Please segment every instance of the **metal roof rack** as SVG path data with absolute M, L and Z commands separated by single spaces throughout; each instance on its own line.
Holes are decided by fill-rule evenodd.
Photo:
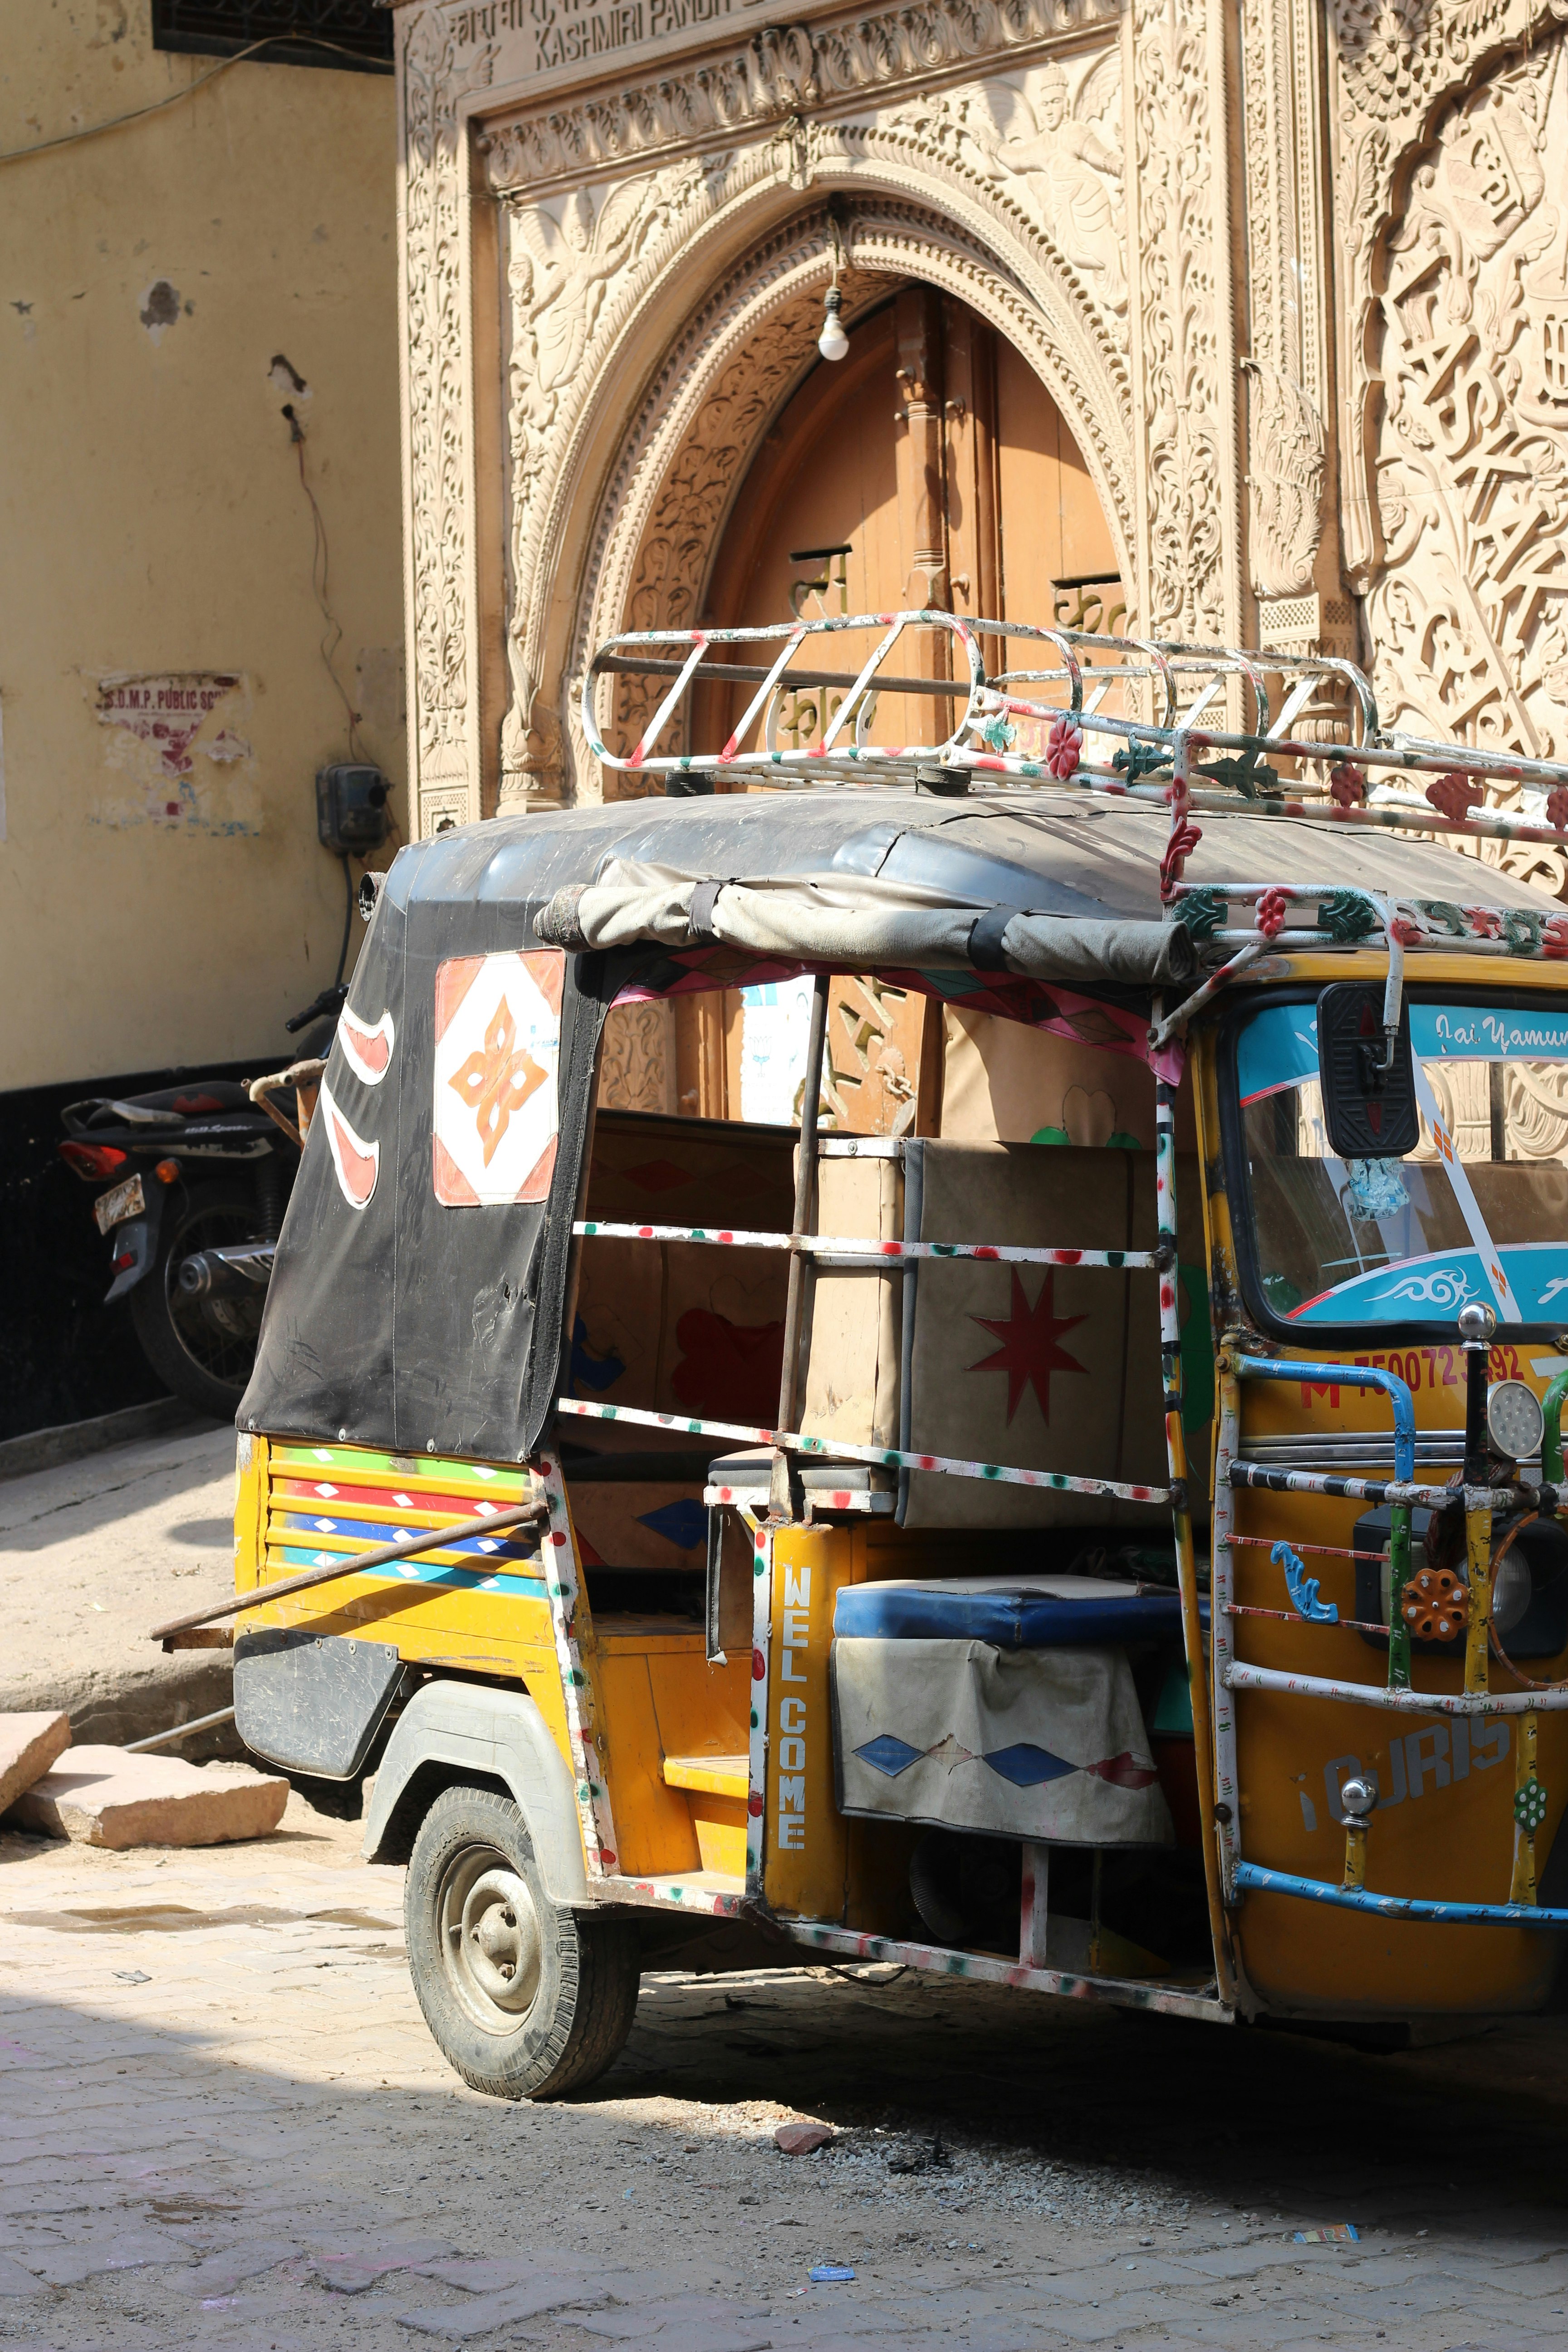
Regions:
M 750 628 L 668 629 L 618 634 L 598 648 L 583 679 L 583 729 L 594 755 L 611 771 L 794 784 L 910 782 L 926 771 L 1005 786 L 1068 782 L 1111 796 L 1168 803 L 1173 782 L 1184 776 L 1191 808 L 1568 845 L 1568 765 L 1384 731 L 1366 675 L 1347 659 L 1096 635 L 1060 627 L 968 619 L 932 610 L 798 620 Z M 630 752 L 614 753 L 605 742 L 596 708 L 600 679 L 623 674 L 671 681 Z M 658 748 L 689 719 L 689 690 L 703 683 L 756 689 L 722 745 L 710 751 Z M 952 730 L 935 740 L 885 745 L 869 740 L 879 698 L 890 693 L 961 706 Z M 786 747 L 777 740 L 781 698 L 802 689 L 842 696 L 811 742 Z M 792 667 L 807 643 L 844 633 L 876 634 L 870 654 L 857 671 Z M 1493 811 L 1472 814 L 1489 782 L 1564 794 L 1545 822 Z M 1371 800 L 1368 770 L 1430 776 L 1449 787 L 1432 800 Z M 1310 702 L 1324 695 L 1338 706 L 1342 725 L 1310 739 L 1288 731 Z M 987 642 L 1003 651 L 1037 643 L 1058 656 L 1048 667 L 985 667 Z M 1234 678 L 1252 703 L 1250 729 L 1232 729 L 1205 715 L 1226 698 Z M 903 637 L 924 638 L 926 675 L 894 670 L 891 656 Z M 1046 746 L 1033 756 L 1012 749 L 1027 722 L 1050 730 Z M 725 647 L 770 649 L 767 662 L 727 658 Z M 1275 763 L 1293 763 L 1307 772 L 1289 786 Z M 1285 683 L 1278 712 L 1271 708 L 1269 678 Z M 1146 710 L 1108 707 L 1119 691 L 1123 703 L 1142 699 Z M 1057 688 L 1054 701 L 1021 688 Z
M 1351 661 L 965 618 L 933 610 L 795 620 L 757 627 L 623 632 L 598 648 L 582 681 L 582 722 L 592 753 L 613 772 L 795 787 L 903 783 L 953 793 L 1072 787 L 1109 800 L 1167 807 L 1170 831 L 1159 877 L 1163 905 L 1207 949 L 1230 954 L 1161 1028 L 1169 1036 L 1268 948 L 1372 946 L 1380 932 L 1389 952 L 1385 1024 L 1397 1027 L 1405 950 L 1434 947 L 1529 959 L 1568 960 L 1568 915 L 1426 899 L 1410 904 L 1338 882 L 1187 884 L 1184 864 L 1203 836 L 1194 814 L 1231 814 L 1479 840 L 1521 841 L 1568 849 L 1568 766 L 1383 730 L 1371 682 Z M 600 680 L 622 675 L 671 681 L 629 753 L 616 754 L 605 743 L 597 711 Z M 755 689 L 716 751 L 660 749 L 678 730 L 689 733 L 691 688 L 703 685 Z M 948 706 L 940 740 L 893 744 L 870 740 L 879 698 L 892 693 Z M 856 671 L 793 667 L 808 644 L 852 632 L 874 637 L 869 654 Z M 814 741 L 779 741 L 783 697 L 807 690 Z M 1487 784 L 1521 786 L 1544 796 L 1541 815 L 1485 809 Z M 1048 667 L 1009 666 L 1010 655 L 1037 646 L 1053 654 Z M 896 649 L 910 639 L 918 656 L 915 674 L 891 667 Z M 1219 723 L 1237 699 L 1249 704 L 1250 729 Z M 1392 789 L 1404 777 L 1432 779 L 1419 799 Z M 1311 929 L 1286 929 L 1292 908 L 1311 908 Z M 1016 749 L 1026 727 L 1045 734 L 1037 750 Z M 766 661 L 728 658 L 729 648 L 767 650 Z M 1289 731 L 1309 709 L 1313 736 Z M 984 653 L 994 644 L 1004 665 L 989 674 Z M 1229 920 L 1232 906 L 1251 910 L 1250 924 Z M 1278 711 L 1271 706 L 1270 679 L 1284 685 Z

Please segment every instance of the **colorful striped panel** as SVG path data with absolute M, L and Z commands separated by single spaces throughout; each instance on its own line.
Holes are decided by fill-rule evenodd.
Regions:
M 307 1480 L 289 1477 L 274 1480 L 271 1492 L 275 1502 L 280 1497 L 312 1508 L 337 1504 L 353 1509 L 370 1508 L 389 1513 L 416 1513 L 420 1524 L 433 1524 L 448 1516 L 462 1518 L 488 1516 L 511 1507 L 506 1496 L 459 1494 L 405 1482 L 395 1487 L 331 1479 Z
M 396 1455 L 346 1445 L 306 1444 L 279 1441 L 273 1444 L 269 1459 L 274 1473 L 300 1476 L 363 1476 L 370 1473 L 382 1474 L 382 1483 L 395 1483 L 404 1479 L 436 1480 L 445 1490 L 501 1494 L 509 1503 L 524 1499 L 529 1481 L 525 1470 L 427 1455 Z
M 268 1532 L 268 1565 L 279 1570 L 324 1566 L 358 1549 L 373 1550 L 418 1533 L 505 1509 L 526 1498 L 530 1484 L 526 1472 L 429 1457 L 399 1457 L 346 1446 L 279 1444 L 272 1450 Z M 372 1579 L 546 1601 L 538 1537 L 527 1528 L 461 1538 L 431 1552 L 362 1571 Z
M 363 1570 L 366 1579 L 410 1583 L 414 1581 L 454 1591 L 472 1591 L 545 1603 L 549 1596 L 542 1579 L 452 1567 L 425 1555 L 415 1559 Z M 294 1570 L 323 1566 L 342 1556 L 286 1547 L 269 1553 L 269 1564 Z
M 275 1511 L 269 1514 L 268 1536 L 281 1532 L 292 1536 L 337 1536 L 373 1549 L 404 1540 L 422 1531 L 422 1525 Z M 462 1538 L 437 1549 L 449 1558 L 458 1554 L 537 1560 L 540 1547 L 531 1529 L 519 1529 L 492 1537 L 477 1536 Z M 441 1525 L 441 1521 L 430 1517 L 422 1523 L 425 1529 Z

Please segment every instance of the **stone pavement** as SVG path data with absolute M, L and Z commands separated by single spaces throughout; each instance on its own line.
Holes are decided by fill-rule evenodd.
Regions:
M 152 1624 L 232 1591 L 234 1435 L 228 1426 L 198 1422 L 185 1432 L 111 1447 L 65 1465 L 0 1482 L 0 1712 L 59 1707 L 70 1712 L 76 1743 L 122 1744 L 232 1703 L 232 1673 L 227 1652 L 189 1651 L 166 1656 L 144 1637 Z M 181 1751 L 191 1758 L 241 1751 L 230 1732 L 195 1739 Z
M 1568 2344 L 1568 2028 L 1556 2018 L 1400 2057 L 1375 2057 L 1303 2038 L 1096 2012 L 1002 1990 L 870 1970 L 647 1978 L 633 2040 L 612 2073 L 577 2100 L 509 2106 L 470 2094 L 444 2068 L 416 2007 L 403 1958 L 399 1873 L 359 1863 L 356 1831 L 319 1818 L 295 1798 L 279 1834 L 247 1847 L 117 1853 L 0 1837 L 0 2351 L 418 2352 L 445 2345 L 598 2352 L 625 2340 L 679 2352 L 1062 2352 L 1062 2347 L 1341 2346 L 1414 2352 Z M 781 2119 L 821 2117 L 839 2137 L 817 2156 L 784 2158 L 771 2138 Z M 1361 2244 L 1295 2244 L 1294 2230 L 1356 2221 Z M 852 2266 L 853 2283 L 812 2285 L 818 2263 Z

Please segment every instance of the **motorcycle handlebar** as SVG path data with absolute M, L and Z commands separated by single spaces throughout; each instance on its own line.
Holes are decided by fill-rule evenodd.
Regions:
M 286 1034 L 294 1034 L 312 1022 L 327 1014 L 337 1015 L 342 1009 L 348 992 L 346 985 L 338 982 L 322 990 L 310 1004 L 284 1024 Z

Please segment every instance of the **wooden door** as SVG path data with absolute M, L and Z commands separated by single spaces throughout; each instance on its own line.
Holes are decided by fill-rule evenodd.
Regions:
M 805 615 L 938 607 L 989 619 L 1114 627 L 1124 606 L 1111 538 L 1081 455 L 1049 394 L 1023 355 L 958 299 L 912 283 L 854 328 L 844 361 L 817 363 L 775 420 L 741 488 L 716 557 L 701 617 L 714 625 L 762 625 Z M 942 1023 L 931 1008 L 847 979 L 835 983 L 829 1030 L 831 1115 L 839 1129 L 868 1133 L 935 1132 L 940 1119 Z M 741 1116 L 738 1074 L 744 1011 L 738 994 L 682 1000 L 676 1024 L 679 1107 L 710 1116 Z M 693 745 L 717 743 L 740 718 L 751 690 L 707 688 L 693 707 Z M 815 691 L 803 690 L 777 712 L 778 740 L 796 745 L 817 739 L 825 720 Z M 925 634 L 901 642 L 897 663 L 904 673 L 945 677 L 943 641 Z M 933 740 L 910 732 L 916 698 L 886 698 L 870 733 L 879 740 Z M 950 703 L 937 702 L 935 735 L 951 731 Z M 989 648 L 987 668 L 1004 667 L 1001 648 Z
M 1056 404 L 1024 355 L 957 299 L 913 284 L 854 328 L 845 361 L 817 363 L 771 428 L 738 496 L 711 572 L 703 617 L 717 625 L 756 625 L 789 618 L 792 610 L 864 611 L 942 606 L 957 614 L 1041 623 L 1075 619 L 1081 602 L 1102 625 L 1121 603 L 1112 541 L 1085 463 Z

